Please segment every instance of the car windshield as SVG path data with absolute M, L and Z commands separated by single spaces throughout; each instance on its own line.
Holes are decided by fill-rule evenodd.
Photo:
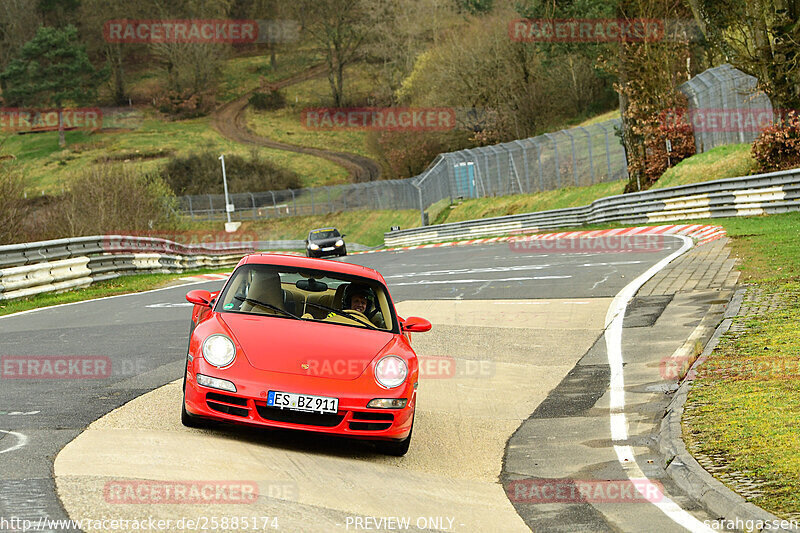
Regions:
M 399 327 L 389 295 L 382 283 L 371 279 L 332 272 L 271 265 L 243 265 L 236 269 L 217 302 L 215 311 L 220 312 L 252 314 L 279 318 L 317 321 L 347 326 L 398 332 Z
M 335 238 L 340 237 L 340 233 L 337 230 L 333 229 L 331 230 L 318 230 L 310 232 L 310 240 L 317 240 Z

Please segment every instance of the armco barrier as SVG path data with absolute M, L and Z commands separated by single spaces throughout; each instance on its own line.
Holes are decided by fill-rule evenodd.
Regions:
M 613 222 L 640 224 L 681 220 L 773 214 L 800 210 L 800 169 L 719 180 L 602 198 L 587 206 L 554 210 L 422 227 L 384 233 L 385 246 L 401 246 L 466 238 L 513 233 L 534 232 L 540 230 Z
M 112 279 L 128 273 L 156 273 L 179 272 L 199 268 L 212 268 L 233 266 L 246 254 L 254 251 L 252 247 L 210 246 L 189 246 L 163 239 L 112 235 L 107 235 L 0 246 L 0 300 L 8 300 L 47 292 L 60 291 L 87 286 L 94 282 Z

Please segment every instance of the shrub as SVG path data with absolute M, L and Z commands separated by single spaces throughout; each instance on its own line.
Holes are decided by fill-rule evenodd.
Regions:
M 420 131 L 398 132 L 385 131 L 379 132 L 370 132 L 367 136 L 367 147 L 380 163 L 382 167 L 382 178 L 387 179 L 401 179 L 415 176 L 423 172 L 438 154 L 460 149 L 469 146 L 469 132 L 459 130 L 451 132 L 432 132 Z
M 194 118 L 206 115 L 214 109 L 215 105 L 215 98 L 213 92 L 209 91 L 195 93 L 189 89 L 181 91 L 168 91 L 154 98 L 154 105 L 158 110 L 175 118 L 181 119 Z
M 50 207 L 51 215 L 46 233 L 52 236 L 67 237 L 129 231 L 145 231 L 154 228 L 169 229 L 177 223 L 174 197 L 162 178 L 155 174 L 142 172 L 139 168 L 125 164 L 105 164 L 90 166 L 72 179 L 69 190 Z
M 226 175 L 229 193 L 256 192 L 297 188 L 302 186 L 299 176 L 292 171 L 278 167 L 253 153 L 249 159 L 236 155 L 225 156 Z M 219 194 L 224 193 L 221 171 L 221 164 L 216 153 L 204 152 L 171 159 L 162 172 L 166 182 L 176 195 Z
M 786 170 L 800 167 L 800 116 L 793 110 L 775 125 L 767 128 L 762 132 L 753 144 L 752 153 L 759 166 L 759 170 L 763 172 Z
M 283 108 L 286 104 L 285 96 L 278 90 L 271 90 L 266 92 L 258 91 L 252 94 L 248 101 L 249 105 L 258 110 L 275 110 Z
M 665 111 L 653 116 L 639 129 L 644 139 L 644 147 L 645 153 L 643 158 L 630 158 L 629 171 L 633 175 L 632 169 L 640 167 L 644 181 L 641 185 L 642 189 L 647 189 L 657 180 L 661 177 L 668 168 L 691 156 L 696 153 L 694 133 L 691 124 L 687 121 L 685 109 L 674 109 Z M 625 192 L 634 192 L 637 188 L 637 184 L 632 180 L 626 187 Z M 666 143 L 668 139 L 671 144 L 672 151 L 668 154 Z
M 27 210 L 23 196 L 23 183 L 22 176 L 12 166 L 11 161 L 0 161 L 0 244 L 6 244 L 25 241 L 23 224 L 26 218 Z

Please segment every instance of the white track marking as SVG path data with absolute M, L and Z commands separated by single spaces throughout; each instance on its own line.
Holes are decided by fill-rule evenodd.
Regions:
M 104 300 L 126 297 L 173 289 L 204 283 L 211 283 L 216 280 L 202 280 L 198 281 L 143 291 L 90 299 L 86 300 L 36 308 L 6 315 L 0 316 L 0 320 L 31 313 L 42 311 L 47 309 L 51 309 L 82 304 Z
M 422 280 L 415 282 L 390 283 L 391 286 L 411 286 L 437 284 L 453 284 L 476 283 L 487 283 L 514 281 L 550 280 L 557 279 L 568 279 L 572 277 L 568 275 L 566 276 L 549 276 L 527 277 L 504 278 L 490 279 L 473 279 L 451 280 Z
M 0 454 L 2 454 L 14 451 L 23 447 L 28 443 L 28 437 L 20 433 L 12 431 L 0 430 L 0 432 L 11 436 L 15 438 L 17 442 L 15 445 L 9 448 L 0 450 Z
M 622 346 L 623 321 L 628 303 L 641 286 L 673 260 L 691 248 L 693 244 L 691 237 L 679 236 L 684 242 L 680 249 L 660 261 L 630 283 L 614 298 L 607 312 L 605 338 L 610 368 L 610 429 L 613 442 L 628 440 L 627 421 L 624 410 L 625 404 L 624 376 Z M 688 530 L 695 532 L 713 532 L 713 530 L 664 495 L 661 501 L 653 502 L 668 518 Z M 625 445 L 614 445 L 614 449 L 620 463 L 629 479 L 647 479 L 637 462 L 632 447 Z M 647 498 L 643 487 L 640 491 Z M 638 488 L 639 484 L 633 483 Z

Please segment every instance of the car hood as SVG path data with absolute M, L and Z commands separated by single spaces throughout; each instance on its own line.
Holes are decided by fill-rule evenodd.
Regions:
M 261 370 L 348 380 L 357 378 L 394 338 L 392 333 L 333 324 L 229 313 L 219 314 L 219 319 L 227 326 L 252 366 Z
M 335 237 L 331 238 L 315 238 L 309 241 L 312 243 L 319 245 L 320 247 L 333 246 L 338 240 L 343 239 L 340 237 Z

